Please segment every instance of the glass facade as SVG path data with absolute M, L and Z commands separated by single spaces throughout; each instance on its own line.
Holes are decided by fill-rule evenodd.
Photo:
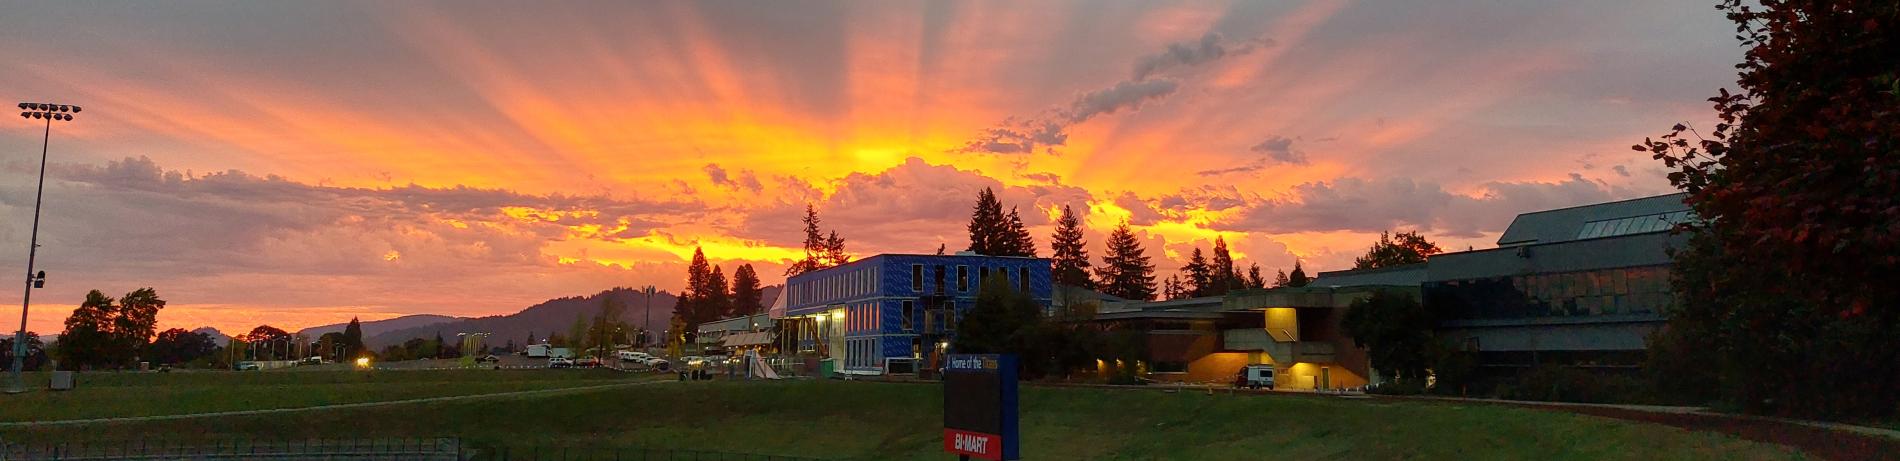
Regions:
M 1423 290 L 1428 305 L 1446 320 L 1502 319 L 1642 314 L 1660 314 L 1671 301 L 1669 266 L 1636 267 L 1435 282 L 1424 283 Z
M 1587 222 L 1581 228 L 1576 238 L 1581 239 L 1608 237 L 1633 234 L 1665 231 L 1677 224 L 1689 222 L 1692 218 L 1691 212 L 1687 211 L 1672 212 Z

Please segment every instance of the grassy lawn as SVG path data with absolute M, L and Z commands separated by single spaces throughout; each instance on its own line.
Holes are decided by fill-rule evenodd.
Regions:
M 1023 399 L 1024 459 L 1580 459 L 1803 459 L 1789 448 L 1663 426 L 1520 408 L 1286 396 L 1240 396 L 1129 390 L 1026 388 Z M 797 381 L 766 383 L 673 383 L 566 395 L 451 402 L 264 416 L 116 424 L 87 427 L 84 437 L 94 440 L 120 440 L 153 433 L 192 434 L 208 438 L 235 437 L 318 438 L 458 436 L 470 446 L 616 446 L 708 450 L 854 459 L 941 459 L 941 395 L 935 385 Z M 48 428 L 9 431 L 12 440 L 70 440 L 78 431 Z
M 630 380 L 642 376 L 602 370 L 455 370 L 433 371 L 348 371 L 113 373 L 79 373 L 75 390 L 62 392 L 40 391 L 0 398 L 0 421 L 37 421 L 183 414 L 224 411 L 298 407 L 593 385 Z

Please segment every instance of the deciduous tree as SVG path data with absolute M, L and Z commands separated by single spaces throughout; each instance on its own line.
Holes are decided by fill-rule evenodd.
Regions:
M 1443 252 L 1438 246 L 1419 235 L 1416 231 L 1393 234 L 1388 232 L 1382 232 L 1380 241 L 1371 246 L 1365 255 L 1356 259 L 1354 269 L 1370 269 L 1425 262 L 1429 256 Z
M 1763 2 L 1724 0 L 1719 7 L 1736 26 L 1736 36 L 1747 49 L 1739 68 L 1738 93 L 1723 89 L 1711 101 L 1721 122 L 1704 131 L 1678 123 L 1669 134 L 1634 147 L 1660 159 L 1703 223 L 1689 226 L 1691 244 L 1676 254 L 1675 281 L 1679 299 L 1658 349 L 1689 355 L 1651 364 L 1714 368 L 1707 394 L 1754 412 L 1826 417 L 1879 417 L 1900 411 L 1900 348 L 1891 347 L 1900 335 L 1900 284 L 1891 283 L 1900 264 L 1900 162 L 1900 44 L 1900 4 L 1887 0 L 1800 0 Z

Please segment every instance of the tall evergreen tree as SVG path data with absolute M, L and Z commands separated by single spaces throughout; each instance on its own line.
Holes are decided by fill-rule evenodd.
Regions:
M 1214 275 L 1201 249 L 1196 246 L 1191 253 L 1188 263 L 1182 267 L 1180 273 L 1185 290 L 1185 297 L 1193 297 L 1210 296 L 1214 289 L 1213 285 Z
M 1296 259 L 1295 265 L 1291 273 L 1288 274 L 1288 286 L 1297 287 L 1303 287 L 1309 284 L 1311 279 L 1305 272 L 1300 261 Z
M 732 311 L 731 293 L 728 280 L 724 274 L 721 267 L 714 266 L 707 280 L 701 300 L 703 304 L 698 307 L 699 324 L 724 318 Z
M 821 222 L 814 205 L 808 204 L 806 213 L 802 220 L 805 226 L 804 255 L 803 259 L 794 263 L 788 267 L 785 275 L 789 277 L 822 268 L 822 260 L 827 254 L 827 243 L 819 226 Z
M 1242 287 L 1242 280 L 1223 237 L 1217 235 L 1212 251 L 1211 276 L 1215 278 L 1213 285 L 1213 291 L 1206 295 L 1220 295 L 1230 290 Z
M 1285 270 L 1278 270 L 1272 286 L 1276 288 L 1289 286 L 1290 282 L 1290 278 Z
M 823 265 L 817 268 L 821 269 L 839 266 L 850 262 L 850 258 L 846 252 L 844 240 L 834 229 L 829 234 L 824 243 L 823 248 L 824 252 L 823 259 Z
M 1103 265 L 1096 269 L 1099 290 L 1110 295 L 1132 300 L 1154 300 L 1156 287 L 1153 264 L 1127 222 L 1122 222 L 1111 234 L 1107 242 Z
M 1080 220 L 1069 206 L 1065 205 L 1056 223 L 1056 229 L 1051 241 L 1053 257 L 1053 275 L 1057 283 L 1092 289 L 1096 286 L 1089 274 L 1090 264 Z
M 1003 213 L 1001 204 L 990 187 L 980 191 L 968 226 L 970 245 L 966 250 L 985 255 L 999 255 L 1015 243 L 1007 236 L 1008 226 L 1007 218 Z
M 1007 233 L 1005 237 L 1006 247 L 1000 256 L 1012 256 L 1033 257 L 1037 256 L 1037 251 L 1033 237 L 1026 228 L 1016 208 L 1012 207 L 1008 215 L 1006 226 Z
M 700 247 L 696 249 L 688 268 L 688 279 L 685 287 L 677 298 L 673 314 L 677 318 L 691 327 L 696 327 L 704 317 L 702 313 L 706 304 L 708 285 L 712 270 Z
M 1164 300 L 1171 300 L 1180 299 L 1186 297 L 1186 289 L 1181 282 L 1178 274 L 1171 275 L 1162 282 L 1162 296 Z
M 363 332 L 358 318 L 354 316 L 344 330 L 342 340 L 345 350 L 344 357 L 353 357 L 358 355 L 365 351 L 363 340 Z
M 1254 289 L 1261 289 L 1266 287 L 1266 283 L 1262 276 L 1261 270 L 1257 263 L 1252 263 L 1248 269 L 1246 287 Z
M 742 264 L 735 269 L 732 279 L 732 303 L 734 307 L 733 315 L 753 315 L 763 312 L 761 283 L 752 264 Z

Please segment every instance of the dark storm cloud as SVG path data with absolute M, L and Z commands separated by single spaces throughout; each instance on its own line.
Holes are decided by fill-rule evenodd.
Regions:
M 1010 118 L 981 132 L 957 151 L 969 153 L 1030 154 L 1039 152 L 1054 153 L 1054 148 L 1066 144 L 1068 128 L 1099 116 L 1139 110 L 1144 105 L 1170 96 L 1180 90 L 1181 82 L 1173 79 L 1148 79 L 1169 71 L 1205 65 L 1225 57 L 1251 50 L 1256 44 L 1234 47 L 1224 42 L 1219 34 L 1209 33 L 1197 41 L 1170 44 L 1163 52 L 1137 58 L 1131 78 L 1104 88 L 1079 93 L 1066 105 L 1046 110 L 1041 114 L 1030 118 Z

